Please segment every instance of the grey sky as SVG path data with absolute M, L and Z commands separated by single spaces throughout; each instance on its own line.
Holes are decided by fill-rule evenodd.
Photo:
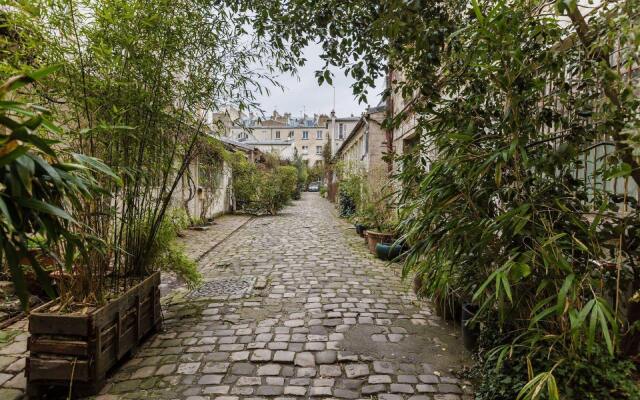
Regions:
M 324 113 L 329 114 L 333 107 L 333 88 L 325 83 L 319 87 L 314 73 L 325 64 L 320 58 L 321 46 L 315 44 L 305 48 L 304 55 L 307 60 L 305 66 L 300 69 L 297 77 L 286 75 L 281 76 L 279 80 L 285 87 L 284 92 L 279 89 L 272 88 L 270 95 L 259 96 L 258 99 L 265 113 L 270 114 L 275 108 L 281 115 L 285 112 L 290 112 L 295 116 L 300 116 L 304 111 L 308 115 Z M 334 70 L 333 85 L 335 92 L 336 112 L 338 116 L 360 115 L 366 109 L 367 105 L 358 103 L 352 93 L 351 85 L 353 81 L 350 77 L 345 77 L 343 71 Z M 381 79 L 377 84 L 375 89 L 370 90 L 369 103 L 373 106 L 377 105 L 380 99 L 380 93 L 384 88 L 384 79 Z

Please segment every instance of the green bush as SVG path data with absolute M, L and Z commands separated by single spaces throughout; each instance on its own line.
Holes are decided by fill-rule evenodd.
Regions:
M 514 348 L 513 354 L 500 364 L 497 353 L 492 353 L 474 374 L 484 377 L 476 392 L 476 400 L 513 400 L 515 394 L 521 391 L 530 379 L 527 363 L 522 361 L 528 358 L 534 375 L 541 371 L 552 371 L 553 378 L 563 399 L 580 400 L 628 400 L 640 398 L 640 390 L 636 382 L 638 372 L 633 363 L 610 355 L 605 347 L 599 345 L 591 355 L 581 354 L 565 358 L 554 367 L 554 361 L 550 360 L 549 354 L 545 351 L 531 355 L 528 349 L 521 347 Z
M 338 208 L 339 216 L 343 218 L 348 218 L 353 216 L 356 212 L 357 204 L 351 192 L 341 186 L 339 187 L 338 198 Z
M 349 218 L 355 215 L 358 210 L 364 205 L 364 200 L 367 187 L 366 182 L 363 175 L 357 174 L 352 174 L 341 179 L 339 183 L 338 200 L 338 207 L 339 215 L 344 218 Z
M 257 185 L 259 178 L 257 167 L 254 163 L 250 161 L 241 153 L 233 153 L 231 162 L 232 166 L 232 181 L 233 191 L 238 207 L 243 208 L 244 205 L 247 205 L 252 203 L 254 199 Z
M 195 287 L 202 281 L 202 277 L 197 268 L 197 264 L 185 254 L 183 245 L 176 240 L 179 230 L 186 228 L 189 224 L 189 219 L 182 208 L 177 208 L 171 210 L 166 214 L 161 223 L 157 233 L 152 243 L 149 255 L 151 261 L 150 264 L 161 270 L 173 272 L 187 283 L 188 287 Z
M 299 173 L 296 167 L 292 166 L 281 166 L 276 168 L 275 173 L 275 178 L 279 184 L 281 193 L 280 196 L 280 200 L 285 203 L 294 198 L 298 189 L 298 185 Z
M 244 157 L 236 157 L 233 162 L 233 186 L 238 208 L 253 214 L 268 213 L 274 215 L 286 205 L 290 200 L 294 198 L 297 191 L 298 171 L 295 166 L 278 166 L 271 158 L 266 169 L 261 170 L 254 164 L 249 161 Z

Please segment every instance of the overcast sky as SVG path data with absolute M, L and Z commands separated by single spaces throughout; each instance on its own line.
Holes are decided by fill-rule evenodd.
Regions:
M 265 113 L 271 114 L 275 108 L 280 114 L 288 112 L 295 116 L 300 116 L 304 111 L 308 115 L 324 113 L 328 115 L 333 107 L 333 88 L 335 89 L 336 115 L 341 116 L 348 116 L 352 114 L 357 117 L 366 109 L 367 105 L 358 103 L 352 93 L 351 85 L 353 81 L 350 77 L 345 77 L 342 71 L 334 70 L 333 87 L 329 86 L 325 83 L 319 87 L 314 73 L 324 65 L 319 56 L 322 50 L 320 45 L 314 44 L 305 49 L 304 55 L 307 60 L 305 66 L 299 69 L 298 77 L 293 77 L 286 75 L 281 76 L 279 80 L 285 88 L 284 92 L 273 87 L 270 95 L 260 96 L 258 98 Z M 380 93 L 384 88 L 384 79 L 380 79 L 375 89 L 370 90 L 369 100 L 370 106 L 376 106 L 380 99 Z

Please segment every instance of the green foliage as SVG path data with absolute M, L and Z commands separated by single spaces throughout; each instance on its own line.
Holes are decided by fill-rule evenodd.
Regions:
M 28 264 L 49 296 L 54 297 L 48 274 L 30 250 L 37 249 L 50 256 L 53 249 L 59 248 L 65 261 L 58 261 L 58 268 L 71 272 L 76 252 L 84 252 L 85 246 L 101 247 L 101 241 L 79 232 L 80 225 L 73 215 L 75 211 L 82 211 L 82 201 L 102 192 L 92 172 L 108 175 L 119 183 L 119 178 L 107 167 L 96 159 L 62 150 L 57 140 L 49 139 L 46 135 L 58 135 L 63 131 L 51 121 L 49 110 L 17 99 L 4 100 L 8 97 L 14 96 L 17 89 L 23 88 L 57 69 L 49 68 L 13 77 L 0 86 L 0 158 L 0 261 L 6 262 L 18 295 L 24 308 L 28 308 L 28 297 L 22 264 Z
M 81 276 L 93 285 L 85 295 L 74 300 L 100 303 L 105 299 L 103 289 L 116 293 L 154 270 L 155 257 L 150 254 L 163 223 L 175 190 L 203 146 L 209 149 L 199 155 L 207 162 L 202 167 L 205 184 L 213 193 L 218 183 L 220 160 L 227 156 L 208 140 L 208 113 L 229 105 L 243 111 L 257 107 L 254 95 L 263 89 L 263 82 L 279 86 L 273 78 L 279 71 L 294 71 L 297 64 L 287 57 L 288 51 L 272 47 L 268 38 L 245 34 L 248 17 L 208 1 L 186 0 L 141 1 L 137 0 L 37 0 L 27 2 L 10 0 L 0 11 L 0 77 L 4 78 L 45 65 L 61 65 L 60 70 L 23 93 L 29 103 L 48 102 L 53 118 L 68 129 L 51 133 L 70 150 L 99 158 L 121 177 L 121 182 L 103 170 L 94 177 L 103 193 L 81 199 L 82 205 L 72 216 L 83 228 L 102 240 L 107 246 L 78 246 L 71 243 L 71 248 L 85 250 L 91 273 Z M 40 207 L 42 211 L 63 219 L 67 216 L 54 209 Z M 101 166 L 87 157 L 76 160 L 94 168 Z M 256 62 L 261 62 L 265 68 L 255 69 Z M 40 123 L 46 127 L 47 118 Z
M 297 177 L 296 190 L 293 195 L 292 199 L 297 200 L 301 198 L 301 192 L 305 189 L 308 184 L 309 173 L 309 169 L 307 165 L 304 161 L 301 156 L 296 153 L 294 157 L 293 165 L 294 165 L 297 171 Z
M 390 186 L 385 172 L 373 170 L 365 174 L 357 169 L 353 170 L 339 162 L 336 166 L 337 173 L 342 177 L 339 183 L 338 208 L 340 217 L 349 218 L 354 222 L 362 224 L 371 229 L 375 229 L 381 232 L 395 232 L 397 224 L 395 209 L 393 203 L 394 193 Z
M 553 396 L 549 394 L 549 386 L 554 392 L 562 393 L 563 398 L 592 400 L 607 399 L 634 399 L 640 397 L 640 389 L 636 382 L 638 371 L 632 362 L 610 355 L 606 347 L 597 346 L 591 355 L 583 354 L 564 359 L 556 365 L 550 360 L 547 353 L 543 351 L 532 356 L 525 347 L 515 347 L 506 358 L 499 360 L 499 352 L 494 352 L 485 359 L 481 370 L 482 382 L 476 389 L 475 399 L 480 400 L 512 400 L 515 393 L 521 392 L 520 400 L 534 398 L 533 393 L 539 388 L 542 398 L 552 400 Z M 528 363 L 519 361 L 528 358 Z M 548 372 L 537 373 L 540 371 L 552 371 Z
M 348 218 L 355 215 L 359 208 L 363 206 L 363 200 L 365 196 L 364 192 L 367 188 L 365 178 L 362 174 L 352 174 L 345 177 L 339 181 L 338 202 L 338 207 L 339 215 L 344 218 Z
M 319 190 L 319 194 L 323 197 L 326 197 L 327 191 L 327 190 L 326 186 L 321 186 Z
M 165 216 L 155 236 L 149 251 L 150 264 L 161 270 L 173 272 L 187 283 L 192 288 L 198 285 L 202 280 L 202 276 L 198 271 L 197 264 L 185 254 L 184 246 L 177 241 L 178 233 L 190 225 L 190 221 L 184 210 L 180 208 L 170 210 Z
M 307 187 L 310 183 L 315 182 L 321 182 L 323 179 L 324 171 L 324 167 L 323 163 L 317 162 L 317 163 L 307 170 L 307 178 L 305 184 Z
M 289 201 L 295 197 L 297 191 L 298 171 L 294 166 L 279 166 L 273 161 L 268 164 L 273 167 L 261 169 L 256 165 L 247 160 L 244 156 L 237 156 L 233 163 L 233 183 L 234 193 L 238 207 L 247 212 L 257 214 L 268 213 L 274 215 L 286 205 Z
M 592 9 L 587 20 L 574 2 L 558 0 L 556 11 L 566 14 L 562 20 L 549 3 L 514 1 L 434 1 L 426 8 L 423 2 L 355 0 L 312 3 L 302 0 L 240 2 L 254 12 L 256 29 L 288 39 L 297 50 L 320 36 L 326 65 L 317 75 L 319 83 L 329 80 L 331 67 L 342 68 L 356 80 L 353 92 L 363 100 L 376 77 L 391 71 L 392 86 L 385 94 L 412 106 L 406 108 L 416 120 L 415 134 L 419 139 L 415 150 L 395 161 L 403 165 L 398 177 L 402 187 L 400 233 L 411 246 L 403 273 L 422 275 L 423 293 L 440 298 L 455 295 L 481 305 L 475 320 L 484 324 L 495 321 L 507 335 L 491 345 L 504 358 L 518 350 L 503 373 L 500 396 L 506 398 L 572 398 L 636 398 L 637 386 L 623 376 L 631 370 L 622 353 L 637 354 L 638 303 L 630 300 L 640 287 L 639 255 L 640 231 L 636 188 L 640 183 L 637 77 L 631 76 L 639 54 L 637 0 L 625 0 Z M 409 113 L 402 112 L 385 122 L 390 129 L 408 121 Z M 594 382 L 585 382 L 574 370 L 594 375 Z M 494 368 L 501 359 L 492 357 L 488 361 Z
M 275 169 L 275 178 L 278 182 L 281 189 L 281 196 L 280 200 L 285 203 L 292 199 L 295 195 L 298 190 L 298 184 L 300 181 L 299 171 L 296 167 L 292 166 L 281 166 Z
M 205 222 L 209 215 L 209 211 L 211 207 L 219 197 L 225 195 L 221 190 L 223 176 L 224 162 L 232 162 L 231 153 L 224 148 L 223 143 L 211 136 L 204 136 L 197 141 L 194 157 L 198 163 L 198 182 L 200 187 L 196 188 L 193 180 L 190 175 L 190 170 L 186 171 L 187 176 L 187 180 L 190 184 L 190 195 L 185 199 L 184 210 L 188 212 L 188 202 L 196 196 L 198 190 L 202 190 L 200 197 L 200 216 L 191 216 L 193 224 L 197 221 L 201 223 Z

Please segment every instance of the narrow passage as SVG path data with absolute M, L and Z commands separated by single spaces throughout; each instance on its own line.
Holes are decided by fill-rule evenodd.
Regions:
M 206 284 L 188 297 L 175 297 L 165 310 L 165 330 L 149 341 L 109 382 L 98 399 L 131 398 L 178 399 L 234 399 L 258 397 L 329 397 L 349 399 L 377 397 L 381 399 L 471 399 L 469 383 L 454 378 L 450 370 L 457 370 L 466 362 L 456 330 L 439 319 L 425 302 L 418 301 L 400 277 L 400 265 L 389 265 L 369 255 L 362 241 L 345 222 L 336 218 L 330 204 L 315 193 L 304 193 L 303 198 L 274 217 L 261 217 L 250 220 L 199 261 Z M 202 241 L 191 246 L 191 251 L 204 253 L 209 243 Z

